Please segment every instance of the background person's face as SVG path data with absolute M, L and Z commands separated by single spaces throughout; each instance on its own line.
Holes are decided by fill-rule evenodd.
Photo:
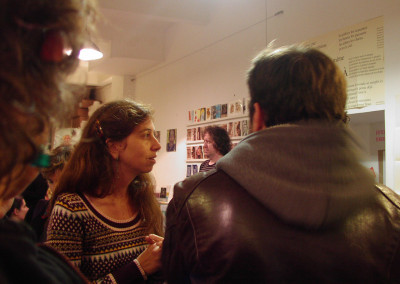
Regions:
M 19 220 L 22 221 L 24 220 L 27 213 L 29 209 L 26 205 L 26 203 L 24 199 L 22 199 L 22 204 L 20 209 L 16 209 L 14 213 L 15 217 Z
M 216 154 L 218 152 L 214 146 L 214 142 L 212 138 L 209 134 L 210 133 L 206 133 L 204 136 L 204 142 L 203 151 L 205 156 L 209 158 Z

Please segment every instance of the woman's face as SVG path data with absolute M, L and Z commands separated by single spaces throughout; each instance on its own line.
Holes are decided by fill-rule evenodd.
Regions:
M 149 118 L 141 124 L 137 126 L 131 134 L 121 142 L 120 148 L 119 155 L 120 170 L 136 176 L 140 174 L 150 172 L 156 162 L 157 153 L 162 147 L 154 135 L 154 125 L 151 119 Z

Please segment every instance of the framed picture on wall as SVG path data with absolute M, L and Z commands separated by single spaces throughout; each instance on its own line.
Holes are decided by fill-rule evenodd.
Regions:
M 242 123 L 242 136 L 247 136 L 249 133 L 249 121 L 247 120 L 243 120 Z
M 206 110 L 206 121 L 208 121 L 212 119 L 211 107 L 207 107 Z
M 172 186 L 170 185 L 164 185 L 166 186 L 161 186 L 155 193 L 155 195 L 158 201 L 161 202 L 168 202 L 168 201 L 170 194 L 170 190 Z
M 216 114 L 215 118 L 221 118 L 221 104 L 218 104 L 214 107 L 216 107 Z
M 228 104 L 222 104 L 221 107 L 221 118 L 223 118 L 227 117 L 228 108 Z
M 168 129 L 167 132 L 167 144 L 166 148 L 167 152 L 176 152 L 176 137 L 177 129 Z

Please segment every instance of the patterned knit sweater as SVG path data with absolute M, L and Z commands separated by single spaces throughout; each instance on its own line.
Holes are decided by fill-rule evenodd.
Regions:
M 82 272 L 90 281 L 101 283 L 133 283 L 139 283 L 144 281 L 143 276 L 133 260 L 146 249 L 147 243 L 145 240 L 145 228 L 140 225 L 140 216 L 129 220 L 119 221 L 108 218 L 97 211 L 84 195 L 73 193 L 66 193 L 60 195 L 57 199 L 49 220 L 46 243 L 67 256 Z

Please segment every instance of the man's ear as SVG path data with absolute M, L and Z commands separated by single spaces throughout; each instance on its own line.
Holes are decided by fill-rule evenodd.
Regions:
M 113 158 L 115 160 L 119 160 L 119 156 L 120 152 L 121 151 L 123 147 L 122 148 L 121 142 L 112 141 L 111 139 L 107 138 L 105 142 L 106 142 L 107 147 L 108 151 Z
M 265 120 L 266 116 L 264 112 L 261 108 L 258 102 L 257 102 L 253 104 L 254 108 L 254 111 L 252 119 L 252 132 L 258 131 L 266 128 L 265 124 Z

